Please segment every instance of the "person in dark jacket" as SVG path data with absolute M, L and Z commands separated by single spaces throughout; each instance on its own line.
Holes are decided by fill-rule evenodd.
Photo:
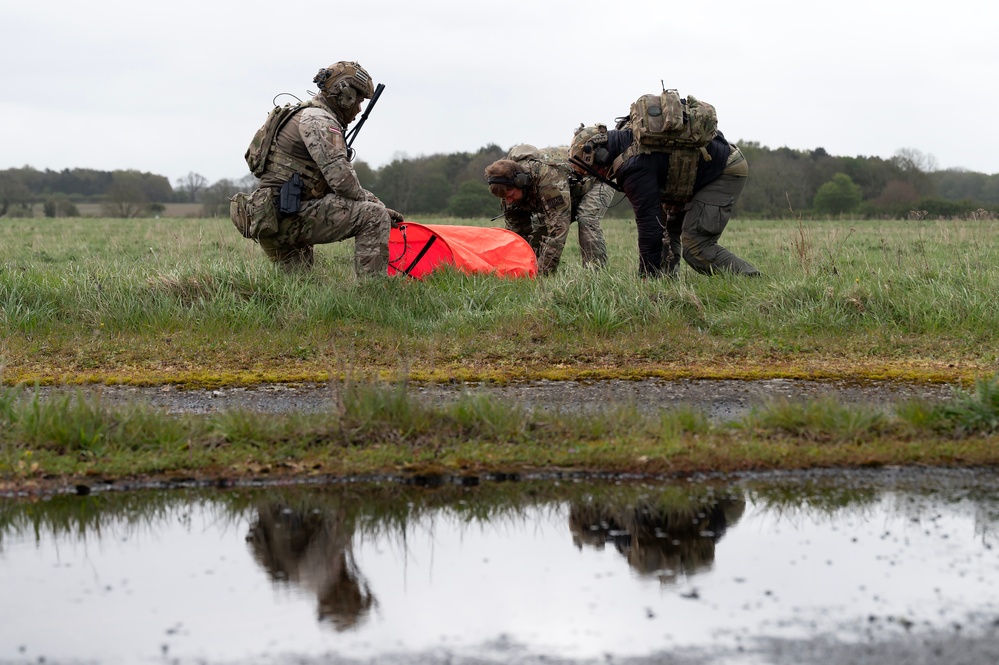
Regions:
M 749 172 L 748 163 L 738 147 L 728 142 L 720 131 L 695 157 L 696 171 L 692 198 L 679 201 L 664 195 L 671 178 L 671 154 L 664 152 L 640 152 L 632 149 L 633 133 L 629 127 L 609 131 L 602 124 L 577 128 L 570 150 L 570 159 L 578 171 L 591 171 L 615 183 L 622 190 L 634 209 L 638 232 L 639 272 L 644 277 L 674 276 L 678 272 L 680 256 L 697 272 L 709 275 L 720 272 L 757 276 L 761 273 L 755 266 L 720 245 L 718 241 L 731 216 L 733 206 L 744 188 Z

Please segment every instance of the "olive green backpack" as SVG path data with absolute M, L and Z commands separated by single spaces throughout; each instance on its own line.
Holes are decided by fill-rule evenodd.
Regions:
M 269 113 L 263 125 L 258 129 L 245 153 L 245 160 L 252 174 L 259 178 L 264 174 L 267 160 L 275 139 L 281 128 L 299 111 L 308 106 L 309 102 L 274 106 Z
M 615 160 L 614 167 L 615 171 L 626 161 L 637 154 L 656 153 L 670 153 L 670 163 L 668 180 L 663 189 L 663 198 L 679 203 L 686 202 L 692 197 L 699 159 L 711 160 L 705 147 L 717 134 L 717 116 L 714 106 L 689 95 L 682 99 L 676 89 L 668 89 L 659 94 L 643 95 L 631 105 L 629 116 L 619 119 L 618 129 L 630 128 L 634 137 L 631 146 Z

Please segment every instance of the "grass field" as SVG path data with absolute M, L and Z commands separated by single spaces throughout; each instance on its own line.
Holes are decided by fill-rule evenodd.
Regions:
M 351 371 L 408 376 L 420 380 L 621 377 L 654 376 L 736 378 L 787 377 L 832 378 L 892 378 L 933 381 L 968 380 L 997 371 L 999 259 L 995 221 L 847 222 L 733 221 L 722 243 L 762 268 L 764 278 L 703 277 L 685 267 L 676 281 L 638 279 L 634 222 L 613 219 L 605 223 L 611 261 L 608 270 L 596 273 L 581 269 L 576 241 L 571 236 L 558 275 L 537 280 L 505 280 L 443 271 L 423 281 L 392 278 L 358 281 L 352 273 L 351 241 L 319 247 L 317 269 L 310 275 L 286 275 L 270 266 L 254 243 L 242 239 L 227 220 L 36 219 L 0 222 L 0 332 L 0 370 L 5 383 L 99 382 L 215 386 L 282 380 L 322 380 Z
M 514 281 L 440 270 L 424 281 L 393 277 L 359 280 L 353 276 L 351 242 L 320 247 L 314 272 L 290 276 L 270 266 L 256 245 L 241 238 L 227 220 L 0 219 L 0 376 L 6 385 L 113 383 L 210 387 L 268 382 L 345 380 L 352 385 L 333 414 L 272 416 L 248 413 L 172 417 L 137 407 L 113 412 L 85 395 L 43 402 L 19 389 L 0 386 L 0 487 L 27 488 L 95 477 L 292 475 L 558 469 L 654 473 L 891 464 L 997 464 L 999 314 L 996 221 L 836 222 L 734 220 L 722 243 L 762 269 L 763 278 L 704 277 L 685 267 L 677 280 L 649 281 L 638 279 L 634 224 L 622 219 L 605 223 L 611 265 L 599 273 L 582 269 L 573 237 L 556 276 Z M 954 382 L 977 388 L 951 405 L 902 404 L 894 417 L 828 403 L 809 405 L 776 404 L 739 423 L 710 426 L 700 414 L 682 411 L 646 417 L 626 408 L 595 417 L 537 416 L 512 406 L 472 398 L 438 410 L 419 406 L 397 388 L 404 381 L 648 378 L 840 378 Z

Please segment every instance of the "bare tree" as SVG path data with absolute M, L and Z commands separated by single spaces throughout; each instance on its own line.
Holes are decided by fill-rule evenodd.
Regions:
M 145 209 L 148 203 L 144 194 L 135 184 L 125 179 L 116 178 L 108 190 L 107 198 L 102 207 L 104 215 L 108 217 L 119 218 L 130 218 L 139 217 Z
M 204 176 L 190 171 L 189 174 L 177 180 L 177 185 L 179 190 L 185 192 L 190 202 L 198 202 L 200 199 L 200 194 L 208 185 L 208 181 Z
M 924 153 L 915 148 L 904 148 L 897 150 L 892 161 L 904 171 L 918 171 L 924 173 L 930 173 L 938 170 L 938 164 L 936 159 L 933 155 Z
M 229 179 L 223 179 L 206 188 L 203 194 L 202 199 L 203 215 L 206 217 L 226 217 L 229 213 L 229 199 L 241 189 Z
M 242 191 L 250 192 L 256 189 L 259 183 L 259 179 L 255 177 L 252 173 L 248 173 L 235 183 L 241 192 Z
M 922 198 L 934 195 L 934 184 L 929 174 L 937 169 L 936 158 L 913 148 L 904 148 L 897 151 L 891 162 L 901 171 L 902 177 L 914 187 Z

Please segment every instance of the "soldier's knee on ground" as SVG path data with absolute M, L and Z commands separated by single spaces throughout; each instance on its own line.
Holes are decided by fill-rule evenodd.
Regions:
M 722 247 L 715 244 L 711 244 L 707 255 L 684 247 L 683 254 L 684 260 L 697 272 L 708 275 L 719 273 L 727 273 L 748 276 L 760 276 L 760 272 L 755 266 Z
M 312 245 L 297 246 L 281 244 L 267 238 L 260 238 L 259 243 L 266 256 L 274 263 L 287 271 L 293 271 L 308 270 L 312 268 L 314 263 L 314 254 Z

